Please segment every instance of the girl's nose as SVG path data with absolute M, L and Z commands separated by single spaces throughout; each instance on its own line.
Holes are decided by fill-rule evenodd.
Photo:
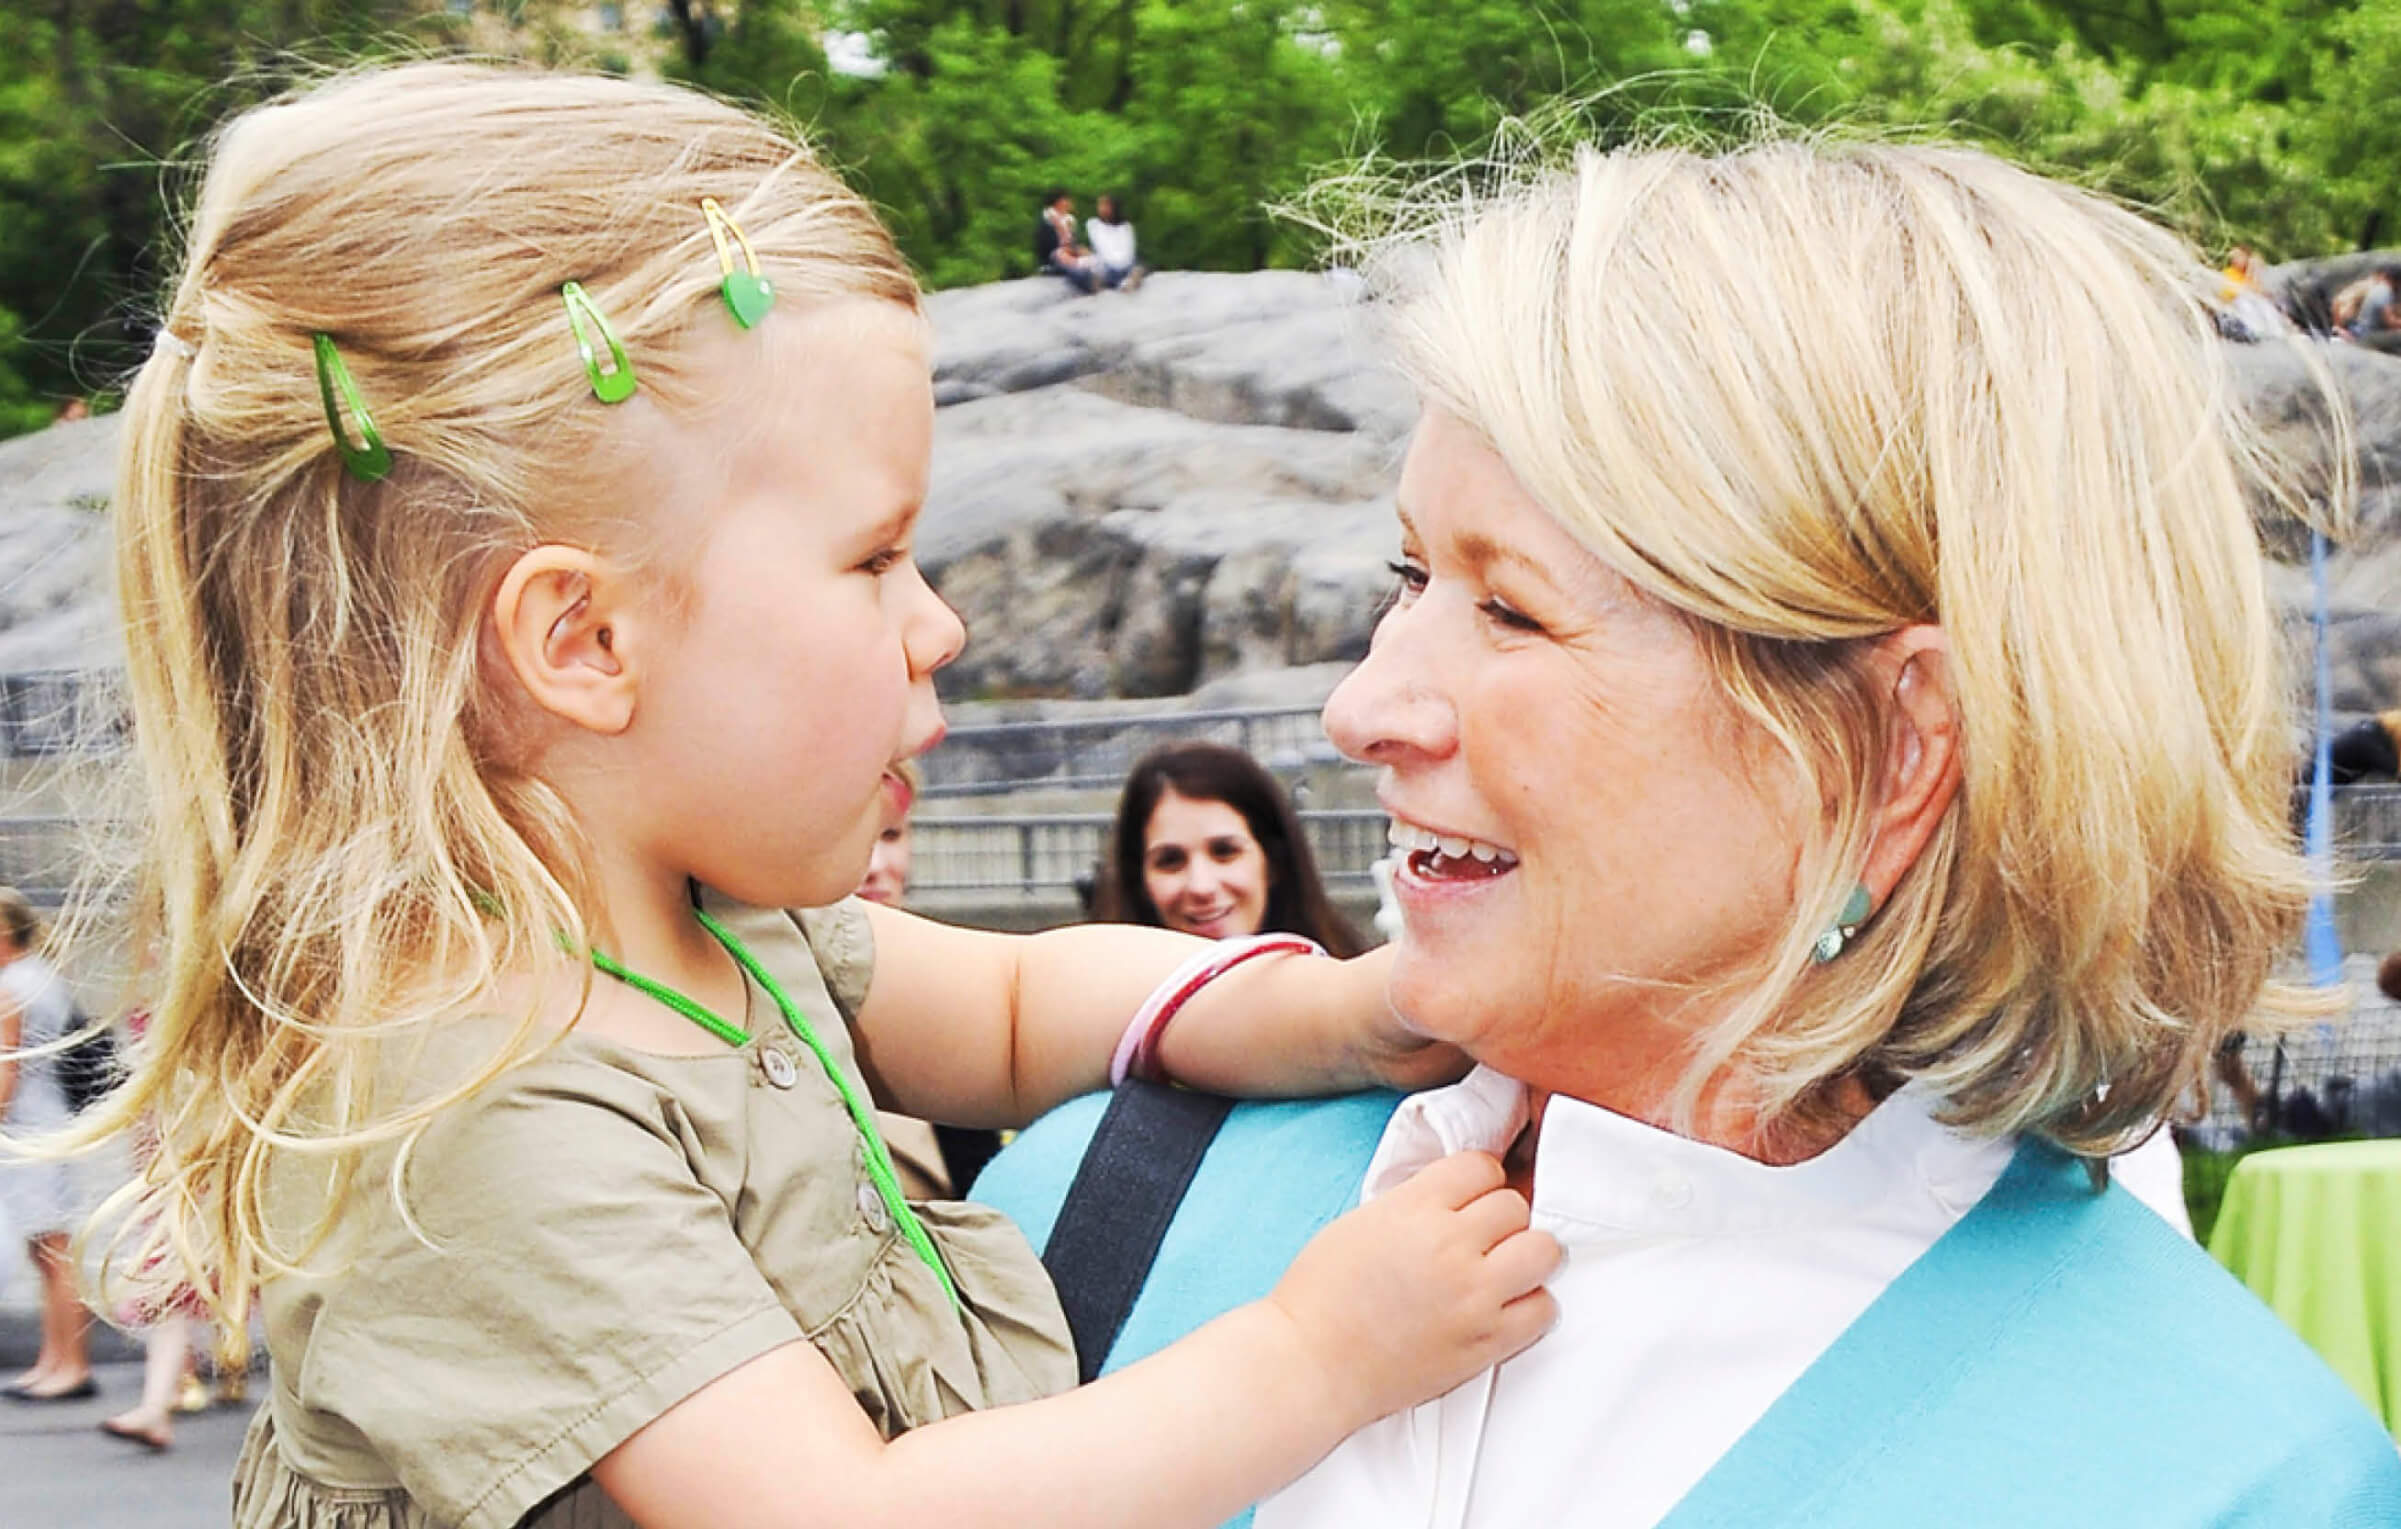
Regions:
M 931 587 L 913 561 L 909 566 L 920 592 L 905 641 L 913 676 L 929 676 L 953 661 L 962 653 L 967 634 L 961 617 Z

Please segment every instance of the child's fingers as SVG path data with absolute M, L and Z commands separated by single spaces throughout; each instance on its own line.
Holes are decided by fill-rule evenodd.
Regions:
M 1488 1251 L 1512 1235 L 1525 1229 L 1530 1224 L 1530 1208 L 1524 1196 L 1504 1186 L 1490 1190 L 1461 1208 L 1457 1213 L 1479 1250 Z
M 1486 1271 L 1503 1290 L 1520 1293 L 1536 1290 L 1555 1272 L 1562 1258 L 1562 1248 L 1551 1234 L 1534 1228 L 1513 1233 L 1495 1245 L 1486 1255 Z
M 1491 1337 L 1504 1358 L 1521 1351 L 1548 1333 L 1558 1320 L 1557 1299 L 1546 1289 L 1537 1288 L 1503 1305 Z
M 1488 1153 L 1470 1150 L 1451 1153 L 1417 1172 L 1389 1193 L 1391 1197 L 1432 1204 L 1444 1209 L 1456 1210 L 1505 1183 L 1506 1176 L 1498 1159 Z

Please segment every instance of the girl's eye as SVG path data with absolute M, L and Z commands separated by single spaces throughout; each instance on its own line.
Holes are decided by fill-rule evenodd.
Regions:
M 893 569 L 908 555 L 903 549 L 887 548 L 874 553 L 859 565 L 859 571 L 879 578 Z
M 1540 623 L 1509 606 L 1494 596 L 1481 602 L 1478 608 L 1490 619 L 1500 626 L 1515 631 L 1538 634 L 1544 630 Z
M 1396 598 L 1405 601 L 1423 592 L 1429 580 L 1428 571 L 1413 561 L 1404 558 L 1386 564 L 1396 581 Z

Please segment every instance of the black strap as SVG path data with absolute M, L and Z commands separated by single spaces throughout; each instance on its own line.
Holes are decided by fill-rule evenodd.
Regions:
M 1130 1079 L 1115 1091 L 1068 1189 L 1041 1259 L 1058 1290 L 1077 1351 L 1080 1383 L 1094 1380 L 1126 1321 L 1185 1193 L 1233 1103 L 1230 1098 Z

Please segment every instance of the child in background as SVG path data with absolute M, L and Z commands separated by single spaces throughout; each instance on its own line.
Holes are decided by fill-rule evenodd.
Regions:
M 155 1016 L 130 1078 L 68 1143 L 157 1124 L 158 1150 L 127 1205 L 122 1267 L 167 1250 L 233 1335 L 259 1286 L 274 1373 L 234 1487 L 238 1527 L 433 1525 L 1211 1525 L 1294 1476 L 1347 1432 L 1486 1368 L 1547 1326 L 1552 1245 L 1488 1156 L 1459 1154 L 1327 1229 L 1266 1299 L 1079 1391 L 1057 1302 L 1025 1242 L 994 1211 L 901 1197 L 869 1101 L 967 1125 L 1018 1123 L 1108 1077 L 1113 1051 L 1208 1088 L 1295 1092 L 1430 1080 L 1457 1064 L 1398 1029 L 1379 962 L 1284 955 L 1225 970 L 1224 948 L 1151 929 L 1083 926 L 1025 938 L 958 930 L 851 900 L 908 760 L 941 737 L 931 680 L 964 636 L 910 559 L 933 422 L 919 292 L 874 215 L 788 136 L 702 96 L 642 83 L 427 63 L 355 76 L 238 118 L 218 139 L 156 348 L 129 395 L 117 543 L 137 736 L 154 816 L 140 901 L 163 951 Z M 1191 1002 L 1150 1006 L 1141 1036 L 1119 1033 L 1166 978 Z
M 1000 1149 L 1000 1133 L 987 1129 L 942 1126 L 891 1111 L 879 1111 L 875 1119 L 909 1199 L 958 1198 L 973 1183 L 977 1173 Z M 893 768 L 897 783 L 856 895 L 867 902 L 898 907 L 907 893 L 913 864 L 911 816 L 923 779 L 915 761 L 906 759 Z

